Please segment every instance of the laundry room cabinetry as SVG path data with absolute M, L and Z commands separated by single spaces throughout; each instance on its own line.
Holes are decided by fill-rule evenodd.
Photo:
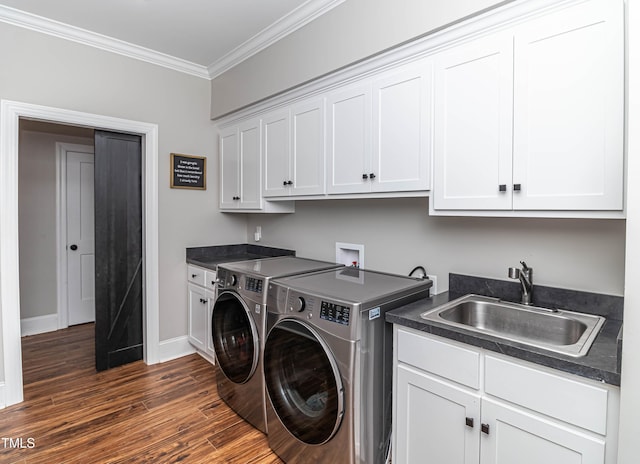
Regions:
M 514 359 L 486 352 L 481 349 L 395 325 L 395 359 L 393 423 L 394 427 L 393 463 L 435 462 L 492 464 L 506 462 L 530 464 L 544 462 L 555 463 L 612 464 L 616 463 L 617 422 L 619 402 L 619 389 Z
M 437 214 L 529 215 L 533 212 L 583 212 L 582 216 L 595 217 L 604 212 L 623 212 L 624 158 L 623 135 L 624 119 L 624 20 L 623 1 L 593 0 L 562 7 L 498 32 L 479 37 L 434 55 L 434 175 L 431 212 Z
M 295 103 L 286 108 L 270 112 L 262 118 L 263 138 L 263 155 L 264 197 L 276 197 L 321 195 L 325 193 L 324 97 L 318 97 L 303 100 Z
M 261 178 L 262 174 L 261 159 L 262 155 L 261 118 L 251 118 L 224 128 L 220 130 L 219 139 L 220 169 L 220 210 L 227 211 L 274 212 L 289 212 L 293 211 L 293 205 L 289 202 L 275 204 L 263 201 Z
M 431 65 L 429 60 L 424 59 L 393 68 L 332 91 L 327 97 L 327 194 L 426 191 L 429 187 L 431 154 L 430 132 Z
M 211 270 L 198 267 L 199 266 L 188 265 L 187 270 L 188 292 L 188 341 L 206 358 L 213 363 L 214 359 L 214 352 L 212 348 L 210 326 L 212 305 L 215 303 L 216 272 Z

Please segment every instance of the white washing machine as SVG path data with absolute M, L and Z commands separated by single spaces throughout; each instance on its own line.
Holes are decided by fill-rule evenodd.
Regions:
M 337 264 L 309 259 L 286 256 L 220 264 L 217 268 L 217 296 L 212 312 L 211 331 L 216 361 L 215 366 L 218 391 L 219 396 L 235 411 L 248 422 L 263 432 L 266 432 L 265 399 L 264 381 L 262 373 L 262 351 L 266 326 L 266 291 L 271 278 L 341 267 Z
M 264 348 L 264 373 L 267 396 L 267 413 L 268 441 L 272 450 L 288 463 L 384 463 L 387 458 L 390 444 L 392 404 L 392 326 L 384 321 L 387 311 L 429 295 L 431 281 L 353 268 L 333 270 L 274 280 L 269 286 L 267 304 L 267 336 Z

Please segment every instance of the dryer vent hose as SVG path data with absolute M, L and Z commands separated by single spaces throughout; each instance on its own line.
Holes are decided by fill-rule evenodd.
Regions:
M 409 274 L 409 276 L 413 276 L 413 274 L 417 271 L 421 271 L 423 275 L 419 276 L 423 279 L 426 279 L 428 275 L 427 276 L 427 272 L 423 266 L 416 266 Z

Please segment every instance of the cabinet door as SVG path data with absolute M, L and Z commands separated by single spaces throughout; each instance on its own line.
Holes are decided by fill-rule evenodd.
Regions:
M 494 210 L 511 209 L 512 125 L 513 43 L 512 34 L 501 33 L 474 40 L 435 56 L 434 71 L 434 173 L 432 201 L 434 209 L 489 209 Z
M 450 464 L 478 464 L 480 440 L 480 400 L 478 396 L 400 364 L 397 368 L 397 387 L 394 419 L 395 429 L 394 433 L 393 462 L 403 463 Z M 467 420 L 472 421 L 473 426 L 467 425 Z
M 264 189 L 263 192 L 264 197 L 288 195 L 290 188 L 288 182 L 292 181 L 289 166 L 290 151 L 289 140 L 289 110 L 279 110 L 266 115 L 262 120 L 263 142 Z
M 585 433 L 581 433 L 560 423 L 500 403 L 483 397 L 482 404 L 483 423 L 489 425 L 488 433 L 482 433 L 481 448 L 481 464 L 517 463 L 522 464 L 558 463 L 567 464 L 603 464 L 605 460 L 605 442 Z
M 319 98 L 297 104 L 291 108 L 291 124 L 292 130 L 291 145 L 292 149 L 291 158 L 291 169 L 293 177 L 293 183 L 292 194 L 299 195 L 310 195 L 323 194 L 325 190 L 325 146 L 324 129 L 325 125 L 324 104 L 324 98 Z
M 577 5 L 526 24 L 516 30 L 514 98 L 514 182 L 521 184 L 522 191 L 514 193 L 514 209 L 541 210 L 621 210 L 623 206 L 623 172 L 624 54 L 623 1 L 601 0 Z
M 371 188 L 371 183 L 368 177 L 370 170 L 371 138 L 371 90 L 369 84 L 361 84 L 331 94 L 327 100 L 327 161 L 329 180 L 327 188 L 327 193 L 354 193 L 369 192 Z
M 234 209 L 238 207 L 238 202 L 236 199 L 240 192 L 240 151 L 238 128 L 234 126 L 230 128 L 222 130 L 220 134 L 219 144 L 220 162 L 220 209 Z
M 242 124 L 239 129 L 240 151 L 240 179 L 239 208 L 244 209 L 260 209 L 262 205 L 261 172 L 261 150 L 260 123 L 258 119 L 255 119 Z
M 431 151 L 431 114 L 430 107 L 432 72 L 430 61 L 423 60 L 388 72 L 374 81 L 372 88 L 373 129 L 372 173 L 372 191 L 406 191 L 429 190 Z
M 188 286 L 189 320 L 188 328 L 189 328 L 188 338 L 191 344 L 198 350 L 205 351 L 206 347 L 207 323 L 207 319 L 208 301 L 205 290 L 199 287 L 190 284 Z

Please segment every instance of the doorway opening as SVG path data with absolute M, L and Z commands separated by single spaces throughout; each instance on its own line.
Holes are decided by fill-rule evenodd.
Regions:
M 144 311 L 143 331 L 144 339 L 144 359 L 147 364 L 158 363 L 159 333 L 158 308 L 159 304 L 158 267 L 158 221 L 157 150 L 158 130 L 157 125 L 111 117 L 62 109 L 2 100 L 0 105 L 0 306 L 2 321 L 2 356 L 4 363 L 4 384 L 0 384 L 0 407 L 23 401 L 23 390 L 20 319 L 19 244 L 18 167 L 19 123 L 20 119 L 50 122 L 87 128 L 134 134 L 142 137 L 142 157 L 143 175 L 142 186 L 143 251 L 145 258 L 145 267 L 142 275 L 144 292 L 142 296 Z

